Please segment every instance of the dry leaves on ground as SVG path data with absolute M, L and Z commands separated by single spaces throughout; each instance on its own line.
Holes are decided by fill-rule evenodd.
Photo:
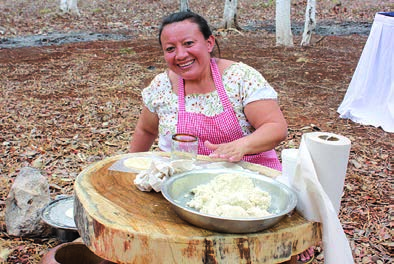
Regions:
M 60 194 L 72 194 L 74 181 L 80 171 L 94 162 L 109 156 L 126 152 L 142 105 L 140 92 L 156 74 L 164 70 L 165 66 L 154 34 L 163 10 L 176 9 L 165 1 L 137 1 L 129 2 L 109 1 L 81 1 L 83 16 L 77 20 L 67 15 L 61 16 L 56 15 L 55 2 L 44 7 L 40 1 L 34 8 L 24 1 L 6 0 L 3 10 L 12 14 L 6 21 L 14 30 L 7 31 L 6 36 L 53 31 L 88 30 L 93 31 L 126 32 L 136 37 L 129 41 L 103 41 L 55 46 L 0 50 L 0 87 L 2 95 L 0 99 L 0 159 L 1 163 L 0 194 L 0 258 L 10 263 L 36 263 L 47 251 L 60 242 L 52 238 L 17 238 L 7 236 L 4 220 L 5 200 L 14 179 L 23 166 L 39 167 L 48 178 L 52 198 Z M 362 125 L 338 118 L 336 111 L 347 89 L 367 37 L 358 35 L 315 37 L 312 47 L 275 48 L 275 35 L 264 31 L 242 32 L 228 32 L 217 36 L 221 45 L 223 57 L 241 61 L 257 68 L 275 88 L 279 92 L 280 104 L 289 125 L 289 137 L 277 149 L 278 155 L 283 148 L 298 147 L 302 134 L 311 131 L 328 131 L 349 137 L 352 144 L 340 215 L 340 219 L 353 251 L 356 263 L 390 263 L 392 258 L 391 223 L 392 164 L 393 135 L 378 128 Z M 376 10 L 383 6 L 388 7 L 385 1 L 344 1 L 337 11 L 332 10 L 335 1 L 320 1 L 319 17 L 342 20 L 371 21 Z M 249 10 L 257 10 L 256 15 L 273 20 L 273 7 L 257 8 L 254 1 L 241 1 L 242 10 L 240 14 L 245 25 L 251 21 L 259 23 Z M 209 1 L 202 1 L 196 11 L 202 10 L 214 22 L 220 21 L 220 4 L 211 9 Z M 292 1 L 294 17 L 301 20 L 304 1 Z M 19 14 L 14 12 L 11 4 L 22 10 Z M 324 263 L 320 255 L 316 263 Z M 145 14 L 155 10 L 148 19 Z M 300 36 L 294 36 L 299 43 Z

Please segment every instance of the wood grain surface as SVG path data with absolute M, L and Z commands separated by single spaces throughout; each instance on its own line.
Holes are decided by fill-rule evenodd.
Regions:
M 286 217 L 275 226 L 258 233 L 242 234 L 227 234 L 214 232 L 191 225 L 177 216 L 169 204 L 160 193 L 153 192 L 142 192 L 135 187 L 133 181 L 137 173 L 108 170 L 115 162 L 131 155 L 147 155 L 151 153 L 136 153 L 110 157 L 94 164 L 82 171 L 75 181 L 75 193 L 74 216 L 77 227 L 83 241 L 95 254 L 103 258 L 119 263 L 277 263 L 289 260 L 291 256 L 295 255 L 316 244 L 321 240 L 320 224 L 307 221 L 296 213 Z M 271 177 L 278 176 L 277 172 L 265 167 L 248 163 L 242 163 L 243 167 L 254 170 Z

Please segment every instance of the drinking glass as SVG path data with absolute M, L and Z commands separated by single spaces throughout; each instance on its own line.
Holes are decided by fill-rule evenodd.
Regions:
M 174 160 L 190 160 L 195 161 L 197 157 L 198 149 L 198 139 L 196 136 L 189 134 L 175 134 L 172 136 L 171 149 L 171 159 Z

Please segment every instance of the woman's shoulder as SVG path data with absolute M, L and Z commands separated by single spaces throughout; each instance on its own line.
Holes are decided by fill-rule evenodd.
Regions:
M 221 74 L 221 75 L 225 74 L 225 73 L 228 69 L 232 67 L 232 65 L 237 64 L 237 62 L 231 60 L 219 58 L 215 58 L 215 60 L 218 66 L 219 70 Z
M 172 101 L 173 94 L 170 80 L 167 72 L 163 72 L 156 75 L 148 86 L 142 90 L 142 98 L 144 103 L 148 108 L 151 112 L 156 112 L 158 105 L 167 104 L 171 99 Z
M 156 75 L 155 75 L 148 86 L 143 89 L 146 90 L 166 89 L 171 86 L 170 80 L 168 75 L 167 72 L 162 72 Z
M 167 72 L 168 71 L 163 71 L 165 72 L 162 72 L 156 75 L 152 80 L 151 84 L 154 83 L 164 83 L 169 82 L 169 76 Z
M 143 98 L 150 98 L 154 99 L 156 97 L 160 95 L 169 94 L 171 94 L 172 89 L 171 87 L 171 83 L 168 75 L 166 71 L 161 73 L 157 74 L 152 80 L 149 85 L 142 90 L 142 94 Z
M 251 100 L 268 99 L 275 99 L 277 95 L 273 88 L 258 70 L 251 66 L 242 62 L 233 62 L 231 63 L 225 61 L 223 65 L 227 62 L 228 67 L 224 71 L 223 75 L 223 80 L 226 84 L 225 86 L 228 91 L 233 91 L 243 93 L 242 97 L 245 98 L 246 103 Z
M 251 74 L 256 75 L 254 74 L 260 75 L 260 73 L 254 68 L 242 62 L 238 62 L 230 60 L 224 59 L 220 59 L 218 65 L 221 72 L 222 76 L 230 75 L 234 75 L 247 77 Z

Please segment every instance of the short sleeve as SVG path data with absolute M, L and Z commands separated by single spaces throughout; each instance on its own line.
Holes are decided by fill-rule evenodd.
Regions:
M 148 87 L 144 88 L 142 92 L 142 99 L 145 106 L 153 113 L 157 113 L 158 107 L 163 104 L 163 101 L 168 100 L 168 98 L 172 96 L 172 92 L 170 82 L 167 73 L 163 72 L 155 76 L 155 77 L 151 82 Z
M 166 72 L 158 74 L 151 82 L 150 85 L 143 89 L 142 94 L 142 99 L 144 104 L 150 111 L 158 116 L 159 120 L 159 148 L 167 152 L 170 148 L 170 136 L 176 132 L 177 112 L 178 103 L 176 94 L 172 90 L 171 83 Z
M 272 99 L 277 100 L 277 92 L 273 88 L 262 75 L 262 74 L 255 69 L 249 66 L 245 65 L 246 69 L 245 74 L 246 79 L 250 81 L 246 84 L 243 90 L 244 98 L 245 98 L 244 102 L 244 106 L 249 103 L 257 100 Z
M 225 72 L 223 81 L 226 87 L 226 90 L 234 94 L 238 94 L 244 108 L 248 103 L 259 100 L 265 100 L 270 99 L 277 100 L 277 92 L 273 88 L 262 75 L 262 74 L 252 67 L 240 62 L 233 65 Z

